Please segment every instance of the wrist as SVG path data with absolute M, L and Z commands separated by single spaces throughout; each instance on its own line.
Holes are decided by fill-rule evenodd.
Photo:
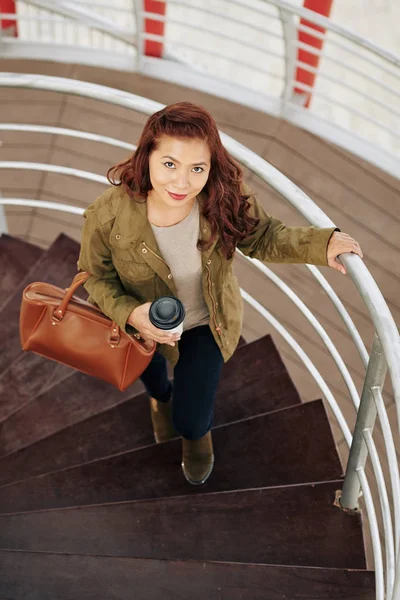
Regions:
M 130 314 L 128 318 L 128 324 L 133 327 L 137 326 L 135 324 L 135 316 L 136 307 Z

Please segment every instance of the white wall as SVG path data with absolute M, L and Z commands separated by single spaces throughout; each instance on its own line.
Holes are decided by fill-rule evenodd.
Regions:
M 334 0 L 331 19 L 339 24 L 351 29 L 355 32 L 364 37 L 399 55 L 400 55 L 400 4 L 399 0 Z

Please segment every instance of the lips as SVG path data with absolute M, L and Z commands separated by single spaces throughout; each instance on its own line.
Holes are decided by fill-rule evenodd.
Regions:
M 173 199 L 178 200 L 182 200 L 186 198 L 187 196 L 187 194 L 180 195 L 178 194 L 174 194 L 168 191 L 168 193 Z

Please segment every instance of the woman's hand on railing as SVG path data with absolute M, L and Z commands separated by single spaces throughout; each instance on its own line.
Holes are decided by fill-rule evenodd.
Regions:
M 161 344 L 167 344 L 175 347 L 175 342 L 181 338 L 180 334 L 172 334 L 167 331 L 162 330 L 153 326 L 149 318 L 149 310 L 152 303 L 148 302 L 135 308 L 130 315 L 127 321 L 127 323 L 137 329 L 144 340 L 153 340 Z
M 340 254 L 353 252 L 363 258 L 363 254 L 357 241 L 347 234 L 340 232 L 334 232 L 329 241 L 327 249 L 327 257 L 328 265 L 345 275 L 347 272 L 344 266 L 339 262 L 337 258 Z

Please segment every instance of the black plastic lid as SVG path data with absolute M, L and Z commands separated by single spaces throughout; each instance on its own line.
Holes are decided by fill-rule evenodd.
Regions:
M 156 327 L 160 329 L 167 330 L 173 329 L 181 324 L 185 317 L 185 311 L 184 306 L 178 298 L 170 296 L 162 296 L 153 302 L 150 307 L 149 316 L 151 323 Z

